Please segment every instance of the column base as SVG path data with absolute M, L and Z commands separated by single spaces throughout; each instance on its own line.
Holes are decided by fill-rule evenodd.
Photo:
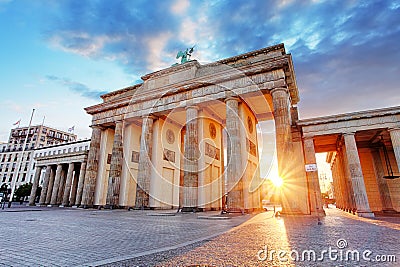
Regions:
M 374 218 L 375 216 L 373 212 L 369 212 L 357 211 L 356 214 L 358 217 L 370 218 Z
M 315 212 L 314 210 L 312 213 L 311 211 L 311 216 L 325 217 L 326 215 L 325 211 L 317 211 Z
M 139 206 L 141 207 L 135 207 L 137 206 L 133 207 L 130 209 L 137 210 L 152 210 L 152 208 L 150 207 L 145 206 L 143 207 Z
M 383 209 L 382 212 L 386 214 L 394 214 L 398 213 L 396 210 L 392 209 Z
M 308 214 L 305 214 L 300 211 L 288 211 L 282 210 L 284 211 L 278 211 L 277 209 L 276 213 L 279 213 L 280 216 L 303 216 Z
M 229 208 L 225 211 L 228 213 L 238 213 L 245 214 L 245 210 L 240 208 Z
M 103 205 L 104 209 L 110 209 L 110 210 L 114 209 L 118 209 L 122 208 L 118 205 L 114 205 L 106 204 L 104 207 Z
M 197 212 L 201 212 L 202 210 L 201 208 L 193 207 L 182 207 L 180 211 L 183 212 L 191 212 L 195 213 Z

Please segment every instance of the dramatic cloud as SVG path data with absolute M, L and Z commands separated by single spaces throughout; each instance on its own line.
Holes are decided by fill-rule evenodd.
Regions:
M 92 99 L 98 100 L 101 95 L 107 93 L 107 91 L 103 91 L 93 90 L 89 88 L 85 85 L 81 83 L 74 81 L 71 80 L 67 78 L 62 78 L 55 76 L 51 75 L 47 75 L 46 78 L 51 81 L 57 82 L 64 86 L 65 86 L 72 91 L 79 94 L 84 97 Z
M 52 2 L 52 13 L 47 15 L 49 22 L 45 32 L 46 38 L 53 46 L 66 51 L 95 59 L 102 58 L 116 61 L 125 67 L 127 72 L 138 77 L 148 72 L 167 67 L 176 62 L 175 57 L 177 51 L 196 44 L 195 58 L 201 61 L 212 61 L 283 42 L 289 52 L 293 53 L 294 61 L 301 97 L 300 105 L 303 116 L 313 116 L 400 104 L 399 88 L 400 36 L 400 1 L 244 1 L 240 0 L 202 1 L 170 1 L 62 1 Z M 91 92 L 83 85 L 66 80 L 61 80 L 76 91 Z

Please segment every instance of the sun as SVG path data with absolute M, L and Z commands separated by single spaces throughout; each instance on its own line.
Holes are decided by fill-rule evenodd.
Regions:
M 271 182 L 272 182 L 274 186 L 278 188 L 282 187 L 283 183 L 283 179 L 281 177 L 277 176 L 273 176 L 269 178 Z

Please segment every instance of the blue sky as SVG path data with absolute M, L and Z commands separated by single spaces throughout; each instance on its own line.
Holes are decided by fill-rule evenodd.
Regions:
M 22 125 L 27 125 L 32 108 L 36 109 L 34 123 L 41 123 L 44 115 L 46 125 L 66 130 L 75 124 L 75 133 L 82 137 L 90 137 L 90 118 L 82 108 L 101 102 L 100 94 L 138 83 L 142 75 L 167 67 L 176 62 L 175 56 L 177 51 L 196 44 L 196 49 L 192 57 L 203 63 L 209 62 L 284 42 L 288 52 L 292 53 L 301 100 L 299 106 L 301 118 L 389 106 L 400 105 L 400 1 L 292 1 L 288 0 L 232 1 L 139 1 L 90 1 L 0 0 L 0 93 L 0 141 L 6 141 L 13 123 L 22 118 Z

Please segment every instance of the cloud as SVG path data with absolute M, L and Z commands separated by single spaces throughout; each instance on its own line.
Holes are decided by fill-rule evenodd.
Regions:
M 175 58 L 176 52 L 194 44 L 196 48 L 192 58 L 197 59 L 202 62 L 213 61 L 279 43 L 284 42 L 288 51 L 292 53 L 299 86 L 301 93 L 300 112 L 306 116 L 355 110 L 353 108 L 376 107 L 400 103 L 398 95 L 400 53 L 397 48 L 400 41 L 400 1 L 283 1 L 248 1 L 236 0 L 204 1 L 116 1 L 58 1 L 53 3 L 52 13 L 47 15 L 50 22 L 44 32 L 47 40 L 58 49 L 96 59 L 103 58 L 119 62 L 127 72 L 137 78 L 146 73 L 169 66 L 176 62 Z M 78 91 L 90 94 L 90 90 L 82 84 L 66 80 L 61 81 Z
M 46 75 L 47 81 L 48 80 L 56 82 L 66 87 L 72 91 L 79 94 L 84 97 L 92 99 L 98 100 L 101 95 L 107 93 L 107 91 L 92 90 L 87 86 L 81 83 L 74 81 L 71 80 L 67 78 L 61 78 L 56 76 L 50 75 Z

